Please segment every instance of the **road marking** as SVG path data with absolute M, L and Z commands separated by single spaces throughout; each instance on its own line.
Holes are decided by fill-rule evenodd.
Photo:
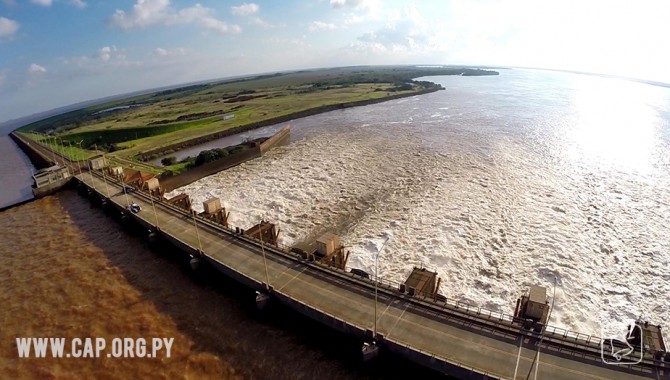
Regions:
M 283 285 L 282 286 L 282 287 L 277 290 L 281 290 L 280 291 L 284 288 L 290 283 L 303 273 L 308 267 L 306 265 L 305 267 Z M 301 279 L 300 281 L 302 281 Z
M 523 343 L 525 338 L 522 336 L 520 340 L 519 348 L 514 373 L 513 379 L 516 379 L 517 375 L 520 358 Z
M 452 339 L 461 341 L 471 346 L 476 346 L 481 347 L 487 350 L 496 352 L 504 355 L 513 357 L 513 353 L 490 346 L 479 343 L 457 336 L 448 333 L 425 325 L 407 320 L 403 320 L 403 322 L 434 333 L 448 337 Z M 584 376 L 595 379 L 606 380 L 610 380 L 609 378 L 591 374 L 557 365 L 549 363 L 545 363 L 545 365 L 551 367 L 576 374 L 584 377 Z M 335 297 L 344 299 L 347 303 L 351 303 L 352 299 L 323 287 L 317 287 L 321 290 L 334 295 Z M 314 288 L 314 284 L 308 282 L 301 279 L 297 279 Z M 530 362 L 531 358 L 523 357 L 524 361 Z M 410 343 L 404 342 L 408 346 L 418 348 Z M 471 367 L 475 367 L 471 364 L 467 364 Z M 358 304 L 367 305 L 357 302 Z M 331 311 L 330 315 L 334 315 Z M 313 304 L 312 307 L 316 307 Z
M 540 367 L 540 346 L 538 346 L 537 349 L 537 355 L 535 358 L 535 375 L 534 379 L 537 380 L 537 371 Z
M 285 270 L 281 271 L 282 272 L 275 276 L 276 279 L 280 278 L 290 270 L 292 270 L 296 269 L 293 265 L 289 263 L 289 264 Z
M 401 313 L 396 320 L 395 324 L 393 326 L 389 331 L 387 335 L 387 338 L 391 336 L 392 333 L 395 329 L 402 318 L 405 312 L 408 308 L 409 307 L 409 303 L 407 302 L 405 302 L 405 307 L 402 311 Z
M 384 310 L 379 316 L 377 319 L 378 324 L 379 322 L 386 312 L 391 306 L 392 305 L 394 300 L 392 298 L 390 302 Z
M 393 331 L 401 321 L 409 325 L 417 326 L 419 330 L 421 329 L 441 335 L 452 339 L 461 341 L 469 345 L 478 346 L 490 351 L 497 352 L 504 355 L 513 357 L 513 353 L 490 346 L 474 342 L 422 324 L 402 319 L 406 310 L 412 305 L 408 302 L 400 317 L 396 321 Z M 351 298 L 331 290 L 325 287 L 314 284 L 302 279 L 297 280 L 302 282 L 313 288 L 317 288 L 320 290 L 331 294 L 337 298 L 343 299 L 345 304 L 354 301 Z M 564 367 L 548 363 L 544 365 L 579 375 L 589 377 L 595 379 L 609 379 Z M 280 290 L 297 278 L 310 267 L 306 266 L 279 289 Z M 220 239 L 213 240 L 218 245 L 222 244 L 219 236 L 210 232 L 205 230 L 203 233 Z M 161 213 L 174 217 L 170 212 L 161 209 Z M 521 344 L 519 350 L 517 357 L 517 364 L 521 357 Z M 354 302 L 365 307 L 369 307 L 368 303 Z M 135 197 L 143 203 L 148 204 L 143 198 Z M 344 288 L 337 288 L 344 290 L 349 293 L 353 293 L 358 296 L 355 292 L 351 292 Z M 243 252 L 238 251 L 236 255 L 245 256 Z M 406 342 L 401 342 L 410 347 L 414 347 L 413 345 Z M 257 255 L 253 255 L 257 262 L 260 260 Z M 252 278 L 249 273 L 239 272 Z M 272 265 L 287 265 L 284 263 L 276 263 Z M 221 262 L 221 264 L 232 268 L 232 266 Z M 524 361 L 531 361 L 530 359 L 524 356 Z M 97 189 L 91 182 L 90 186 L 97 190 Z M 248 250 L 244 247 L 240 247 L 240 250 Z M 293 268 L 288 267 L 284 272 L 288 271 Z M 318 309 L 314 304 L 309 306 Z M 426 318 L 428 320 L 437 323 L 433 320 Z M 539 351 L 537 359 L 539 363 Z M 96 178 L 97 182 L 101 182 L 100 180 Z M 227 245 L 232 244 L 226 241 Z M 186 231 L 191 230 L 188 227 Z M 537 377 L 537 368 L 535 374 Z M 318 279 L 317 281 L 325 282 Z M 353 324 L 353 321 L 348 322 Z M 395 339 L 399 342 L 402 341 Z

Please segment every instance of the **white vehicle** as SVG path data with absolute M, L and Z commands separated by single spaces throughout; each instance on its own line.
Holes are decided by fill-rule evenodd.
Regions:
M 134 213 L 139 213 L 137 212 L 141 211 L 141 207 L 137 204 L 136 203 L 132 203 L 129 208 Z

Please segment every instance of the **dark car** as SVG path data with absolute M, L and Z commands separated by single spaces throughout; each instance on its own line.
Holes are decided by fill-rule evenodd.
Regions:
M 126 193 L 129 193 L 135 191 L 135 188 L 134 188 L 130 186 L 124 186 L 124 189 Z

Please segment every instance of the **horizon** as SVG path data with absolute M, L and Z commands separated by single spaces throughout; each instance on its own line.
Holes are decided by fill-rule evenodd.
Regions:
M 0 4 L 0 95 L 0 124 L 84 102 L 202 81 L 224 80 L 232 77 L 330 67 L 409 65 L 485 66 L 564 71 L 665 84 L 670 83 L 670 53 L 658 48 L 670 30 L 662 15 L 670 13 L 670 3 L 647 1 L 637 4 L 598 1 L 587 4 L 548 2 L 540 4 L 528 1 L 510 4 L 495 0 L 472 3 L 462 1 L 406 3 L 397 1 L 361 0 L 334 0 L 296 1 L 278 4 L 267 1 L 236 2 L 148 0 L 120 1 L 113 4 L 88 0 L 33 0 L 29 1 L 3 0 Z

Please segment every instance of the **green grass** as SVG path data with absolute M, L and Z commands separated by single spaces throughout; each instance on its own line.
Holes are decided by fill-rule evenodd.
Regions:
M 175 164 L 163 167 L 162 169 L 165 171 L 170 171 L 174 174 L 178 174 L 186 170 L 189 163 L 187 162 L 180 162 Z
M 291 73 L 267 75 L 195 85 L 152 93 L 115 101 L 70 112 L 33 123 L 20 130 L 25 131 L 54 131 L 62 140 L 89 146 L 94 144 L 103 149 L 120 149 L 110 154 L 123 158 L 132 158 L 155 149 L 186 142 L 192 139 L 233 128 L 319 107 L 356 101 L 378 99 L 397 94 L 410 94 L 435 85 L 428 82 L 414 82 L 412 78 L 433 75 L 453 75 L 466 73 L 478 75 L 486 72 L 460 68 L 419 68 L 408 66 L 385 66 L 381 67 L 353 67 L 298 71 Z M 75 148 L 66 148 L 65 153 L 74 157 L 89 157 L 93 153 Z M 129 109 L 98 113 L 105 109 L 130 105 L 137 106 Z M 222 114 L 235 114 L 232 120 L 221 120 Z M 240 96 L 254 97 L 243 101 L 231 102 Z M 184 169 L 177 164 L 167 168 L 176 171 Z
M 189 108 L 189 104 L 175 104 L 173 109 L 182 109 L 186 112 L 211 112 L 216 109 L 221 110 L 221 114 L 233 113 L 235 117 L 229 120 L 222 120 L 218 117 L 208 119 L 208 122 L 198 123 L 191 123 L 188 127 L 171 131 L 171 133 L 154 135 L 119 143 L 120 151 L 115 153 L 127 157 L 131 157 L 146 151 L 183 142 L 202 136 L 232 128 L 322 106 L 337 104 L 354 101 L 383 98 L 387 96 L 387 92 L 374 90 L 391 88 L 390 84 L 361 84 L 348 87 L 317 91 L 308 93 L 299 93 L 302 88 L 292 89 L 270 89 L 256 93 L 265 97 L 248 100 L 244 102 L 222 105 L 212 104 L 200 104 L 198 108 Z M 104 125 L 96 128 L 105 128 Z M 238 106 L 242 108 L 232 109 Z M 143 117 L 138 115 L 139 120 Z
M 54 137 L 47 138 L 43 135 L 39 135 L 34 133 L 18 133 L 22 136 L 41 143 L 72 160 L 86 160 L 91 157 L 100 153 L 100 152 L 83 149 L 80 148 L 67 143 L 61 144 L 60 139 L 56 139 L 54 143 Z

